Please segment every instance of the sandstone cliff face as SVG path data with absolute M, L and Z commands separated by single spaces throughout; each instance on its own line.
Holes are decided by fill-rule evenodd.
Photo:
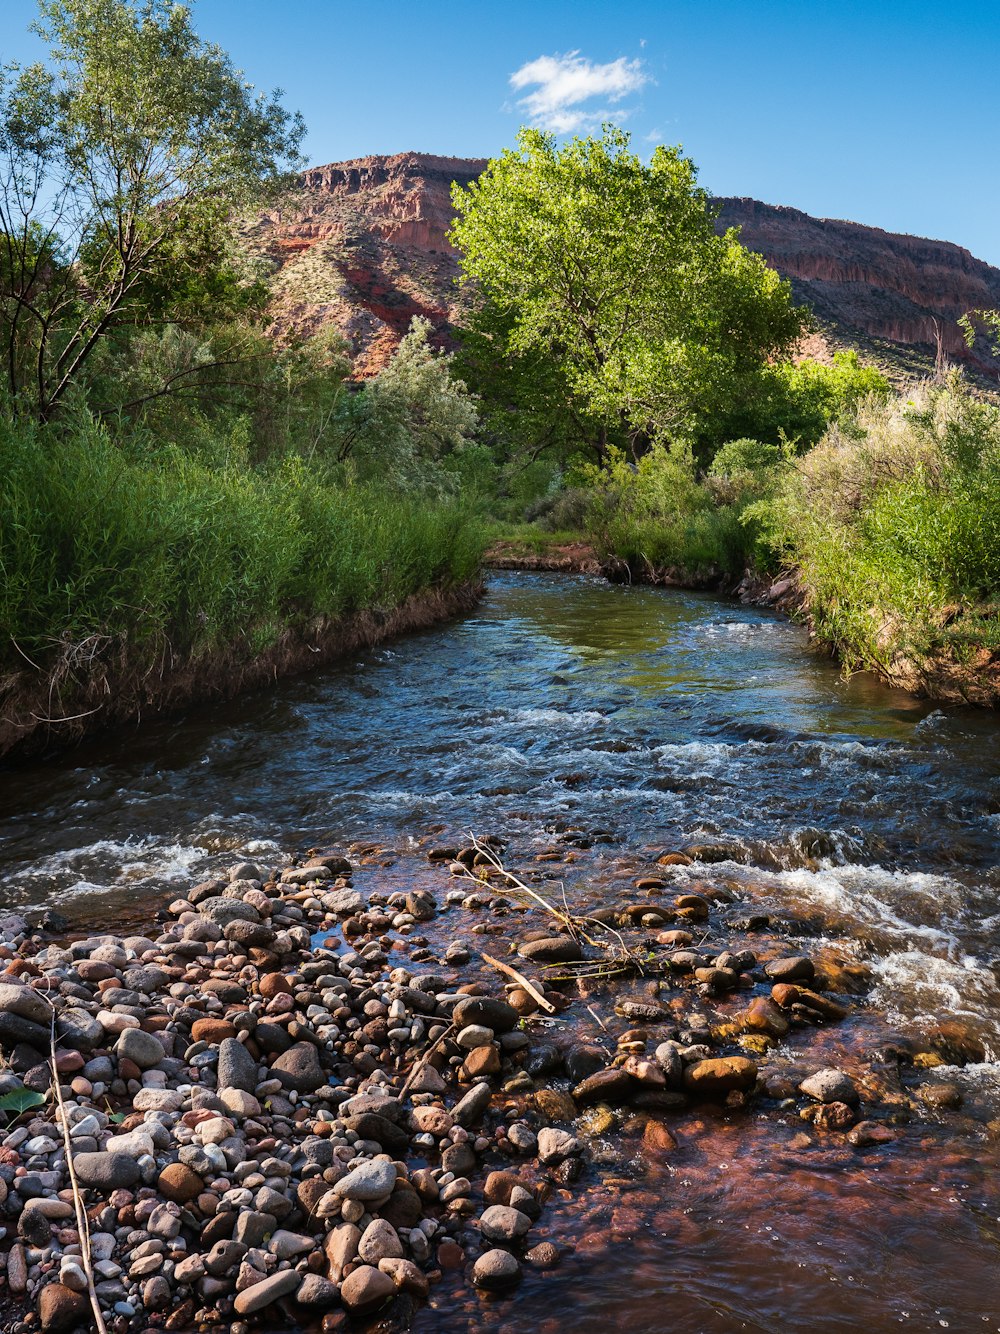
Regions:
M 444 340 L 461 307 L 457 258 L 444 237 L 451 218 L 451 181 L 467 184 L 481 173 L 486 161 L 403 153 L 363 158 L 307 169 L 295 190 L 242 230 L 252 250 L 264 258 L 271 272 L 273 327 L 277 336 L 311 334 L 332 324 L 348 342 L 359 375 L 370 375 L 384 365 L 415 314 L 429 317 Z M 722 199 L 719 227 L 740 226 L 742 241 L 791 281 L 798 299 L 809 303 L 835 343 L 860 343 L 865 349 L 901 354 L 917 367 L 933 363 L 938 337 L 945 355 L 997 380 L 1000 367 L 983 340 L 970 353 L 955 322 L 969 309 L 1000 306 L 1000 272 L 951 243 L 895 234 L 849 222 L 818 219 L 797 210 L 746 199 Z M 821 338 L 805 349 L 814 354 L 824 342 Z
M 273 328 L 276 335 L 310 335 L 332 324 L 348 342 L 359 376 L 374 374 L 384 364 L 416 314 L 428 318 L 443 334 L 457 315 L 461 298 L 456 285 L 459 264 L 444 235 L 451 221 L 450 185 L 454 180 L 466 185 L 483 171 L 486 162 L 407 153 L 388 156 L 373 156 L 307 170 L 296 189 L 244 230 L 251 249 L 266 259 L 271 270 Z
M 830 323 L 849 339 L 853 332 L 935 356 L 938 338 L 948 359 L 968 362 L 975 370 L 995 377 L 1000 367 L 983 340 L 970 352 L 956 321 L 972 309 L 1000 307 L 1000 272 L 954 244 L 887 232 L 851 222 L 818 219 L 797 210 L 742 198 L 720 200 L 719 226 L 739 226 L 743 243 L 763 256 L 772 267 L 790 279 L 797 298 L 809 304 L 821 321 Z

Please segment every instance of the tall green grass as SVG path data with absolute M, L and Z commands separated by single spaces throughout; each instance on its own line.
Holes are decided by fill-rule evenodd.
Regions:
M 186 660 L 241 642 L 253 654 L 275 643 L 285 629 L 319 617 L 340 617 L 365 608 L 393 608 L 418 590 L 467 580 L 478 568 L 482 545 L 476 524 L 457 505 L 387 498 L 370 489 L 343 488 L 324 483 L 299 458 L 287 457 L 263 472 L 238 461 L 216 467 L 171 445 L 145 453 L 123 448 L 87 418 L 57 431 L 0 420 L 0 668 L 25 668 L 27 659 L 43 670 L 86 646 L 119 646 L 136 665 L 165 651 Z

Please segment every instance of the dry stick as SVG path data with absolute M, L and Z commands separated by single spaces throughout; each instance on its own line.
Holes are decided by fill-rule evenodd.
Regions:
M 546 999 L 542 992 L 525 976 L 509 965 L 483 952 L 480 957 L 487 963 L 513 979 L 538 1002 L 540 1006 L 548 1012 L 554 1014 L 556 1010 L 554 1005 Z
M 68 1119 L 62 1094 L 56 1060 L 55 1011 L 53 1006 L 50 1033 L 50 1060 L 53 1084 L 62 1127 L 66 1162 L 72 1190 L 81 1249 L 81 1257 L 88 1286 L 88 1293 L 94 1317 L 94 1328 L 98 1334 L 107 1334 L 107 1329 L 96 1292 L 92 1261 L 89 1224 L 74 1166 Z
M 405 1097 L 419 1070 L 451 1033 L 455 1031 L 456 1027 L 453 1021 L 414 1064 L 402 1087 L 397 1096 L 400 1101 Z

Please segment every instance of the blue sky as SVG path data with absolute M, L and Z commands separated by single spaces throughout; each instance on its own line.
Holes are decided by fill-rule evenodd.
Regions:
M 201 0 L 193 8 L 200 33 L 226 47 L 256 85 L 284 88 L 287 103 L 303 111 L 309 130 L 305 153 L 314 165 L 372 153 L 411 149 L 461 156 L 488 156 L 510 143 L 521 120 L 585 130 L 603 110 L 632 131 L 642 152 L 653 142 L 681 143 L 700 168 L 700 182 L 717 195 L 748 195 L 812 212 L 955 242 L 1000 266 L 1000 10 L 979 0 L 947 5 L 915 0 L 833 3 L 823 0 L 703 0 L 549 3 L 545 0 L 480 4 L 371 0 L 363 6 L 316 0 Z M 24 31 L 36 12 L 33 0 L 3 0 L 2 59 L 34 58 L 41 48 Z

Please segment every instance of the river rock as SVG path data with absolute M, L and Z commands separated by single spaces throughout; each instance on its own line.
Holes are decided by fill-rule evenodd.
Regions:
M 48 1334 L 59 1334 L 85 1322 L 85 1318 L 89 1308 L 89 1302 L 83 1294 L 69 1288 L 58 1282 L 45 1284 L 40 1293 L 38 1301 L 38 1311 L 41 1328 Z
M 385 1219 L 379 1218 L 373 1220 L 363 1233 L 358 1244 L 358 1255 L 365 1263 L 377 1266 L 382 1259 L 393 1257 L 402 1257 L 404 1253 L 403 1246 L 394 1228 Z
M 458 1125 L 465 1127 L 475 1126 L 482 1118 L 492 1099 L 492 1091 L 488 1084 L 477 1084 L 466 1093 L 452 1109 L 452 1117 Z
M 204 1180 L 185 1164 L 178 1162 L 169 1164 L 161 1171 L 157 1181 L 157 1188 L 163 1197 L 179 1204 L 186 1204 L 195 1199 L 204 1189 Z
M 789 1032 L 790 1025 L 788 1020 L 773 1001 L 765 997 L 756 997 L 743 1014 L 743 1022 L 748 1029 L 778 1038 L 785 1036 Z
M 243 1316 L 251 1315 L 263 1309 L 279 1299 L 296 1293 L 302 1281 L 302 1277 L 296 1270 L 280 1270 L 236 1295 L 234 1306 L 236 1313 Z
M 130 1061 L 142 1071 L 153 1069 L 165 1059 L 165 1049 L 156 1037 L 137 1028 L 128 1028 L 122 1032 L 115 1047 L 115 1051 L 120 1061 L 124 1059 Z
M 137 1184 L 140 1174 L 139 1165 L 135 1158 L 124 1154 L 100 1152 L 85 1152 L 74 1155 L 74 1168 L 81 1184 L 107 1193 L 120 1189 L 128 1189 Z
M 732 1091 L 749 1092 L 755 1087 L 758 1071 L 756 1063 L 745 1057 L 727 1057 L 699 1060 L 688 1066 L 684 1073 L 684 1085 L 690 1091 L 710 1098 L 723 1097 Z
M 303 1279 L 294 1299 L 300 1305 L 313 1310 L 322 1310 L 336 1305 L 339 1298 L 339 1289 L 336 1284 L 318 1274 L 307 1273 Z
M 385 1159 L 375 1159 L 361 1163 L 335 1184 L 334 1188 L 337 1194 L 349 1200 L 367 1202 L 389 1197 L 396 1182 L 396 1169 L 394 1163 Z
M 555 936 L 524 942 L 518 948 L 518 953 L 527 960 L 542 962 L 575 962 L 581 960 L 584 956 L 579 944 L 569 936 Z
M 546 1166 L 556 1165 L 571 1156 L 581 1152 L 581 1145 L 577 1139 L 564 1130 L 552 1127 L 545 1127 L 538 1131 L 537 1139 L 539 1160 Z
M 217 1069 L 217 1085 L 220 1091 L 231 1088 L 254 1094 L 257 1084 L 258 1067 L 256 1061 L 242 1044 L 236 1038 L 227 1038 L 220 1042 Z
M 799 1090 L 820 1103 L 842 1102 L 850 1106 L 856 1106 L 860 1100 L 858 1092 L 851 1078 L 844 1072 L 834 1068 L 827 1068 L 819 1071 L 800 1082 Z
M 493 1249 L 484 1252 L 477 1260 L 472 1270 L 472 1280 L 474 1285 L 488 1291 L 504 1289 L 511 1286 L 521 1279 L 521 1267 L 516 1257 L 508 1251 L 500 1249 Z
M 20 1016 L 34 1023 L 45 1027 L 49 1025 L 52 1011 L 46 1000 L 37 992 L 28 987 L 4 981 L 0 986 L 0 1013 Z
M 272 1073 L 280 1079 L 283 1086 L 301 1093 L 313 1092 L 328 1082 L 320 1064 L 316 1047 L 311 1042 L 299 1042 L 277 1057 L 270 1067 Z
M 509 1032 L 517 1026 L 519 1019 L 517 1012 L 504 1001 L 486 997 L 467 997 L 456 1005 L 452 1014 L 453 1021 L 460 1030 L 472 1025 L 483 1026 L 498 1034 Z
M 359 1265 L 343 1282 L 340 1294 L 344 1306 L 353 1314 L 366 1314 L 375 1310 L 396 1293 L 396 1287 L 391 1277 L 370 1265 Z
M 501 1205 L 492 1205 L 485 1210 L 480 1219 L 480 1228 L 483 1236 L 495 1243 L 512 1244 L 518 1241 L 531 1229 L 531 1218 L 513 1207 Z
M 813 981 L 815 974 L 815 968 L 812 960 L 804 956 L 792 956 L 771 961 L 765 965 L 765 974 L 774 982 L 791 983 L 801 981 L 806 983 Z
M 572 1096 L 579 1105 L 585 1106 L 600 1102 L 606 1102 L 617 1105 L 627 1100 L 635 1086 L 632 1079 L 625 1070 L 616 1067 L 601 1070 L 585 1079 L 572 1090 Z

